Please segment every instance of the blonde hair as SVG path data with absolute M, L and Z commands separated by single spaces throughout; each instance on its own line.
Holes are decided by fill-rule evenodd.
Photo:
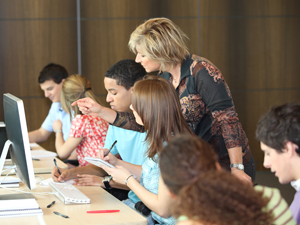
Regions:
M 189 54 L 189 52 L 184 39 L 188 39 L 185 33 L 181 31 L 181 29 L 170 20 L 166 18 L 154 18 L 148 20 L 142 24 L 137 27 L 132 33 L 128 44 L 129 48 L 133 53 L 137 54 L 137 45 L 146 51 L 143 53 L 151 60 L 156 62 L 160 64 L 160 70 L 165 71 L 167 67 L 170 69 L 176 65 L 183 62 L 183 61 Z
M 70 116 L 70 117 L 72 121 L 72 111 L 74 111 L 74 116 L 79 115 L 77 114 L 82 114 L 79 109 L 77 105 L 75 106 L 70 105 L 77 100 L 79 99 L 88 97 L 100 103 L 91 89 L 91 83 L 84 77 L 80 75 L 76 74 L 68 77 L 64 82 L 62 86 L 61 97 L 61 101 L 62 107 L 66 113 L 67 112 Z

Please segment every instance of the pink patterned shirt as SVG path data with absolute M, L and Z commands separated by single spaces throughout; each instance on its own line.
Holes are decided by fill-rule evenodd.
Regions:
M 109 124 L 104 120 L 98 117 L 93 117 L 86 115 L 77 115 L 73 120 L 69 136 L 71 137 L 78 138 L 83 137 L 82 141 L 79 144 L 76 149 L 78 157 L 79 165 L 80 167 L 85 166 L 91 164 L 83 159 L 87 156 L 92 157 L 96 157 L 99 150 L 103 149 L 104 145 Z

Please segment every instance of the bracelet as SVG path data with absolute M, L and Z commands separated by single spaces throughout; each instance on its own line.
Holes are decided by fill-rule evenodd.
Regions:
M 126 186 L 127 185 L 129 178 L 134 176 L 132 173 L 130 176 L 129 175 L 125 181 Z
M 62 133 L 62 131 L 63 130 L 59 129 L 53 132 L 57 133 Z

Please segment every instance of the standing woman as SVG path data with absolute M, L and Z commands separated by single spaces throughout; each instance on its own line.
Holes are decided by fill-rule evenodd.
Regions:
M 239 121 L 229 88 L 221 72 L 215 65 L 205 58 L 195 55 L 189 53 L 185 43 L 186 35 L 170 20 L 166 18 L 155 18 L 149 20 L 137 27 L 135 31 L 130 35 L 129 46 L 130 50 L 136 54 L 136 62 L 140 63 L 148 73 L 155 71 L 159 71 L 158 76 L 163 77 L 171 83 L 179 96 L 183 114 L 189 126 L 196 135 L 209 142 L 218 155 L 221 166 L 229 170 L 243 181 L 250 182 L 255 179 L 255 165 L 246 135 Z M 118 120 L 122 120 L 121 116 L 117 116 L 116 124 L 118 124 Z
M 80 75 L 70 75 L 63 84 L 61 95 L 61 103 L 64 110 L 69 114 L 71 118 L 75 117 L 72 121 L 71 128 L 68 139 L 64 142 L 62 131 L 62 124 L 60 120 L 53 121 L 53 129 L 56 134 L 55 145 L 58 156 L 62 159 L 66 159 L 76 149 L 79 165 L 80 166 L 87 166 L 89 163 L 83 159 L 87 156 L 96 157 L 98 152 L 103 149 L 108 128 L 108 123 L 104 120 L 98 117 L 94 117 L 87 115 L 82 115 L 77 106 L 70 106 L 73 102 L 79 99 L 88 97 L 99 103 L 99 102 L 91 89 L 91 83 L 84 77 Z
M 104 159 L 118 168 L 110 168 L 106 166 L 101 166 L 105 171 L 112 176 L 114 181 L 127 185 L 151 211 L 152 218 L 159 224 L 173 224 L 177 221 L 171 216 L 171 207 L 174 203 L 170 197 L 167 187 L 162 181 L 158 164 L 160 155 L 164 145 L 171 141 L 173 136 L 182 134 L 193 135 L 186 122 L 182 114 L 178 96 L 171 84 L 164 79 L 156 76 L 151 76 L 135 83 L 132 96 L 132 103 L 131 107 L 137 123 L 143 126 L 147 133 L 145 141 L 148 143 L 148 149 L 146 153 L 147 158 L 142 166 L 131 164 L 116 158 L 111 153 Z M 130 200 L 126 200 L 125 204 L 132 206 Z M 148 224 L 151 224 L 151 216 L 149 221 L 148 217 Z

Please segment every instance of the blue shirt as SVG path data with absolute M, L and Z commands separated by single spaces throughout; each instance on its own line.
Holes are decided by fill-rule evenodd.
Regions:
M 71 127 L 70 115 L 63 110 L 60 102 L 53 102 L 49 111 L 48 115 L 42 125 L 42 129 L 43 128 L 50 132 L 53 132 L 53 128 L 52 127 L 53 121 L 60 119 L 62 123 L 62 128 L 64 140 L 66 141 L 69 136 L 70 129 Z
M 106 135 L 106 139 L 104 147 L 105 148 L 109 149 L 115 140 L 117 140 L 117 142 L 111 151 L 111 153 L 115 155 L 119 153 L 123 161 L 125 161 L 137 165 L 142 165 L 146 159 L 145 153 L 147 150 L 148 145 L 145 141 L 146 133 L 142 133 L 130 130 L 125 129 L 110 125 Z M 131 190 L 128 194 L 128 198 L 135 203 L 141 200 L 134 194 Z
M 156 156 L 156 162 L 149 158 L 148 157 L 142 166 L 141 183 L 142 187 L 143 186 L 149 191 L 157 195 L 158 194 L 159 182 L 160 172 L 157 155 Z M 151 211 L 152 218 L 161 224 L 173 224 L 177 223 L 174 217 L 164 218 L 156 214 L 155 212 Z

